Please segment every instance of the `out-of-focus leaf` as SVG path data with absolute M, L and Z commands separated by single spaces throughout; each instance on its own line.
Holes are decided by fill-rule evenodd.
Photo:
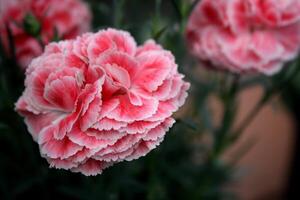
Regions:
M 24 29 L 28 34 L 33 36 L 34 37 L 38 37 L 40 35 L 41 27 L 40 23 L 39 22 L 35 16 L 31 13 L 27 13 L 24 18 L 23 25 Z
M 153 33 L 153 39 L 155 40 L 159 40 L 162 36 L 163 34 L 167 32 L 168 28 L 168 25 L 167 25 L 163 27 L 157 32 Z
M 56 27 L 54 27 L 53 34 L 54 32 L 53 37 L 51 40 L 53 42 L 58 42 L 60 40 L 58 31 Z

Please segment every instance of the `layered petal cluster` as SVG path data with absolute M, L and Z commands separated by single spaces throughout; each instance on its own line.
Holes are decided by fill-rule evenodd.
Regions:
M 271 75 L 279 71 L 283 66 L 285 62 L 295 58 L 299 52 L 300 44 L 300 0 L 206 0 L 202 0 L 195 8 L 190 17 L 186 32 L 186 37 L 194 55 L 202 60 L 209 61 L 219 69 L 224 69 L 239 73 L 246 72 L 259 72 L 267 75 Z
M 11 56 L 12 51 L 11 46 L 9 43 L 10 37 L 9 39 L 8 29 L 10 30 L 17 60 L 21 67 L 26 68 L 32 59 L 42 53 L 41 41 L 45 45 L 57 37 L 61 39 L 69 39 L 74 38 L 78 35 L 90 30 L 91 18 L 91 14 L 86 4 L 80 0 L 0 0 L 0 40 L 3 44 L 8 55 Z M 34 37 L 24 30 L 24 21 L 27 15 L 33 16 L 40 27 L 40 42 Z
M 67 169 L 87 175 L 95 175 L 101 173 L 103 169 L 117 162 L 133 160 L 143 156 L 156 147 L 163 139 L 165 134 L 174 122 L 172 115 L 185 101 L 189 84 L 183 80 L 183 75 L 179 74 L 173 55 L 151 40 L 138 47 L 129 33 L 122 30 L 108 29 L 93 33 L 87 33 L 76 39 L 49 44 L 42 55 L 33 60 L 26 72 L 25 90 L 16 104 L 16 110 L 24 117 L 29 131 L 32 135 L 34 140 L 39 144 L 41 155 L 46 158 L 52 167 Z

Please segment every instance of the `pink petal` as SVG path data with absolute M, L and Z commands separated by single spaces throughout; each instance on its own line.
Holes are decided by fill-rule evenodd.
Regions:
M 119 162 L 125 160 L 123 159 L 129 156 L 133 153 L 134 149 L 134 147 L 133 147 L 131 148 L 130 148 L 124 151 L 120 152 L 115 152 L 109 153 L 99 156 L 100 155 L 93 156 L 93 159 L 100 160 L 98 161 L 114 162 L 118 161 Z
M 233 32 L 238 34 L 243 33 L 248 31 L 250 25 L 248 19 L 247 20 L 248 15 L 244 13 L 249 13 L 250 6 L 249 3 L 250 2 L 238 0 L 233 0 L 229 2 L 229 3 L 227 11 L 228 17 L 229 23 L 230 21 L 231 28 L 233 31 Z
M 121 138 L 124 137 L 125 133 L 119 132 L 119 130 L 101 130 L 101 131 L 94 129 L 90 128 L 92 129 L 88 129 L 86 132 L 87 135 L 90 136 L 94 137 L 100 140 L 109 140 L 116 141 Z
M 148 131 L 146 135 L 143 139 L 144 141 L 148 141 L 150 140 L 154 141 L 160 139 L 158 138 L 163 138 L 166 133 L 169 129 L 175 122 L 175 120 L 171 118 L 167 118 L 165 121 L 149 131 Z
M 55 159 L 59 158 L 64 159 L 69 157 L 75 154 L 79 151 L 83 149 L 83 147 L 72 142 L 67 138 L 65 138 L 61 140 L 57 140 L 53 138 L 53 139 L 50 140 L 40 145 L 41 154 L 45 155 L 53 159 Z
M 184 104 L 185 100 L 187 97 L 188 96 L 187 91 L 189 89 L 190 85 L 189 83 L 184 83 L 181 88 L 180 91 L 177 96 L 173 98 L 166 101 L 160 101 L 159 103 L 157 112 L 152 116 L 146 119 L 145 121 L 158 121 L 163 120 L 166 118 L 170 117 L 172 114 L 174 112 L 180 107 Z
M 162 122 L 158 121 L 154 122 L 142 121 L 134 121 L 136 122 L 129 123 L 127 126 L 120 129 L 121 132 L 125 132 L 129 134 L 133 134 L 144 133 L 148 130 L 149 130 L 155 127 Z
M 153 91 L 157 90 L 159 86 L 163 84 L 163 82 L 167 77 L 170 72 L 174 66 L 174 64 L 170 58 L 164 55 L 160 52 L 154 51 L 150 51 L 152 52 L 147 52 L 140 54 L 137 58 L 139 62 L 139 71 L 135 77 L 134 76 L 133 84 L 140 86 L 144 88 L 149 91 Z
M 155 99 L 142 99 L 144 105 L 140 106 L 135 106 L 130 103 L 129 98 L 125 96 L 122 96 L 118 99 L 120 100 L 120 104 L 114 110 L 110 112 L 107 116 L 108 117 L 115 120 L 120 121 L 126 122 L 130 122 L 138 120 L 142 120 L 147 118 L 151 116 L 156 112 L 158 105 L 158 101 Z
M 264 58 L 265 62 L 267 62 L 271 60 L 277 59 L 277 58 L 282 56 L 284 52 L 284 50 L 283 46 L 279 43 L 275 37 L 275 35 L 268 32 L 255 32 L 252 37 L 253 51 L 255 51 L 259 56 Z
M 120 103 L 119 99 L 113 98 L 115 99 L 106 100 L 108 101 L 103 101 L 102 104 L 101 110 L 99 114 L 99 119 L 101 119 L 107 116 L 108 114 L 116 109 Z
M 168 99 L 168 98 L 172 91 L 171 89 L 172 87 L 172 83 L 173 81 L 169 79 L 166 79 L 161 86 L 158 87 L 158 88 L 153 94 L 156 98 L 160 100 L 164 100 Z
M 53 81 L 47 85 L 46 85 L 44 93 L 44 98 L 50 103 L 57 108 L 57 110 L 61 111 L 68 112 L 72 111 L 74 109 L 74 105 L 78 95 L 79 91 L 79 89 L 76 80 L 72 77 L 68 76 Z M 68 91 L 67 93 L 65 92 Z
M 147 40 L 143 45 L 138 47 L 136 55 L 137 56 L 142 53 L 146 51 L 150 51 L 157 50 L 159 51 L 164 49 L 163 48 L 153 40 L 149 39 L 151 40 Z
M 35 141 L 39 140 L 38 139 L 38 136 L 42 130 L 47 128 L 47 127 L 51 125 L 51 123 L 59 118 L 59 113 L 58 113 L 52 112 L 54 113 L 48 113 L 37 115 L 31 114 L 27 114 L 25 120 L 25 122 L 28 128 L 29 133 L 31 133 Z
M 141 97 L 137 94 L 138 93 L 133 90 L 129 90 L 131 91 L 128 91 L 128 97 L 129 99 L 131 104 L 137 106 L 142 106 L 143 104 Z
M 102 119 L 93 125 L 92 128 L 96 129 L 100 131 L 105 130 L 118 130 L 123 127 L 127 125 L 127 123 L 114 120 L 112 119 L 104 118 Z
M 106 147 L 115 143 L 115 141 L 113 140 L 106 140 L 98 139 L 95 137 L 87 135 L 86 133 L 81 131 L 79 128 L 75 127 L 74 127 L 72 131 L 67 134 L 68 138 L 73 142 L 81 146 L 83 146 L 90 149 L 101 149 Z
M 133 135 L 127 135 L 118 140 L 115 144 L 109 146 L 107 149 L 111 149 L 113 153 L 114 152 L 122 152 L 128 149 L 134 145 L 142 138 L 142 134 L 137 134 Z
M 87 53 L 88 59 L 92 61 L 93 62 L 95 62 L 99 57 L 104 52 L 108 50 L 116 48 L 114 44 L 113 42 L 112 44 L 111 38 L 103 31 L 97 32 L 95 36 L 94 34 L 92 41 L 90 41 L 87 47 Z
M 129 88 L 131 84 L 130 77 L 128 73 L 124 68 L 119 66 L 115 64 L 108 64 L 104 66 L 105 70 L 105 72 L 114 80 L 112 81 L 119 83 L 121 87 L 122 86 L 126 88 Z
M 99 117 L 99 114 L 101 109 L 101 105 L 102 103 L 101 98 L 97 97 L 89 104 L 89 107 L 87 111 L 84 115 L 81 116 L 80 121 L 80 127 L 82 131 L 86 131 L 89 128 L 94 124 L 96 123 Z
M 134 55 L 136 51 L 136 45 L 135 41 L 131 35 L 127 32 L 110 28 L 103 32 L 106 34 L 116 46 L 118 51 L 120 51 L 130 55 Z
M 86 163 L 81 164 L 77 167 L 76 168 L 72 168 L 71 171 L 76 172 L 80 172 L 84 174 L 86 176 L 95 176 L 102 173 L 103 169 L 104 169 L 112 165 L 112 163 L 110 163 L 99 161 L 92 159 L 90 159 L 85 162 Z
M 67 170 L 78 166 L 78 163 L 75 163 L 67 160 L 63 160 L 58 158 L 59 159 L 54 159 L 48 158 L 47 160 L 50 165 L 50 167 L 53 167 L 57 169 L 65 169 Z
M 98 58 L 96 64 L 100 65 L 101 66 L 111 65 L 115 65 L 120 67 L 127 71 L 127 72 L 129 75 L 131 77 L 135 75 L 138 67 L 138 64 L 136 60 L 131 56 L 122 52 L 116 51 L 115 51 L 102 56 Z
M 145 154 L 149 153 L 150 150 L 145 141 L 141 141 L 137 146 L 136 148 L 135 146 L 135 149 L 133 153 L 125 158 L 126 161 L 131 161 L 135 159 L 137 159 L 141 157 L 147 155 Z

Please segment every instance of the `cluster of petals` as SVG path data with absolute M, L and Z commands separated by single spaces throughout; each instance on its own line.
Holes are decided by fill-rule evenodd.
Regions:
M 12 57 L 12 47 L 10 43 L 10 37 L 8 31 L 9 30 L 13 41 L 15 57 L 22 68 L 26 68 L 33 58 L 41 54 L 43 50 L 41 43 L 47 44 L 57 36 L 61 39 L 70 39 L 89 30 L 91 21 L 91 14 L 86 4 L 80 0 L 0 0 L 0 40 L 3 44 L 8 55 Z M 40 26 L 40 41 L 25 31 L 24 26 L 24 21 L 27 15 L 33 16 Z
M 216 69 L 227 70 L 238 73 L 249 72 L 256 72 L 271 75 L 279 71 L 283 68 L 284 63 L 293 59 L 298 55 L 300 46 L 300 0 L 202 0 L 195 8 L 192 13 L 189 20 L 186 32 L 187 39 L 190 46 L 192 54 L 201 60 L 210 61 Z
M 179 73 L 173 55 L 151 40 L 138 47 L 129 32 L 113 29 L 108 29 L 93 33 L 87 33 L 73 40 L 68 40 L 49 44 L 42 55 L 34 59 L 26 70 L 25 91 L 16 104 L 16 110 L 24 117 L 29 131 L 35 141 L 39 144 L 41 155 L 46 158 L 51 167 L 69 169 L 74 172 L 80 172 L 86 175 L 95 175 L 101 173 L 103 169 L 117 162 L 133 160 L 143 156 L 156 147 L 163 139 L 165 134 L 174 122 L 172 115 L 185 101 L 189 84 L 183 80 L 183 75 Z

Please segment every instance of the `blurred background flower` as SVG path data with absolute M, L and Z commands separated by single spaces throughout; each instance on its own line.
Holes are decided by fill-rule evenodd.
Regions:
M 187 28 L 187 39 L 194 55 L 200 59 L 209 61 L 219 68 L 229 70 L 235 72 L 260 72 L 269 75 L 276 73 L 282 68 L 285 62 L 294 59 L 298 54 L 300 47 L 300 4 L 299 0 L 279 1 L 281 2 L 269 0 L 265 1 L 255 0 L 232 0 L 228 1 L 218 0 L 214 1 L 206 0 L 202 0 L 195 8 L 190 17 Z
M 90 30 L 91 17 L 91 13 L 86 3 L 80 0 L 0 0 L 0 26 L 1 40 L 4 46 L 6 53 L 11 57 L 15 56 L 22 68 L 26 68 L 32 59 L 42 53 L 43 47 L 45 45 L 52 41 L 60 39 L 70 39 L 75 37 L 78 35 Z

